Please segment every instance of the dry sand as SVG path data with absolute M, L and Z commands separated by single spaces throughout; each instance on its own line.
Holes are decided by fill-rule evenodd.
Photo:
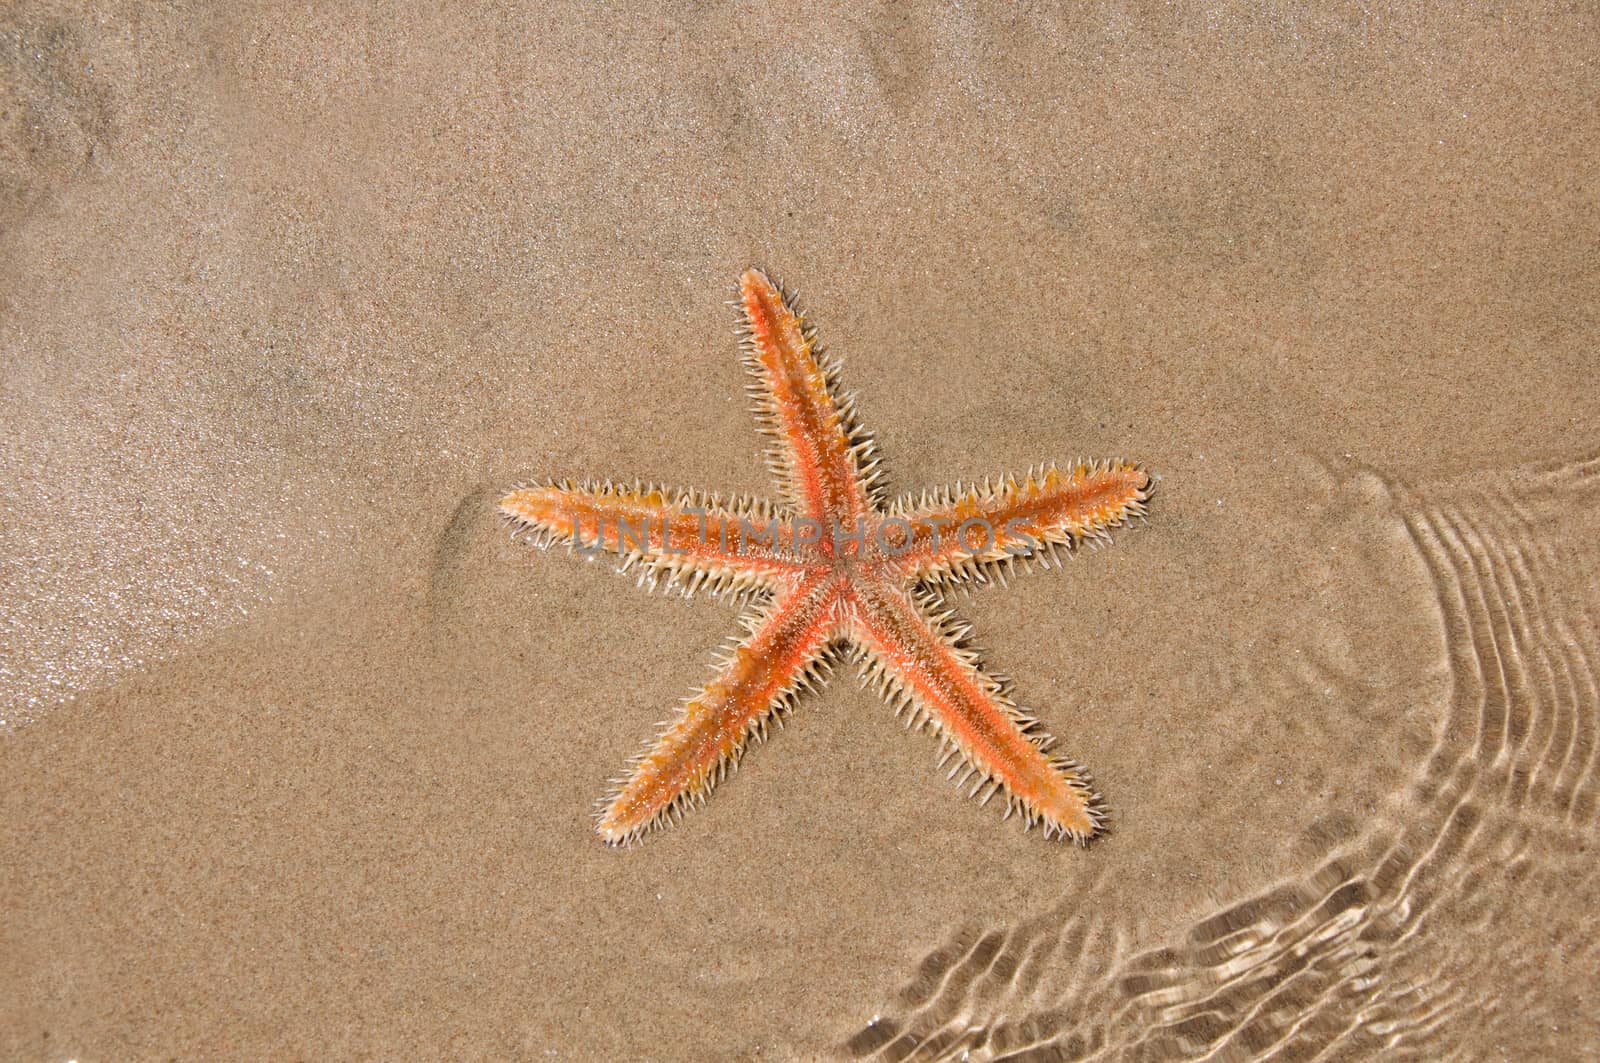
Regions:
M 461 6 L 433 15 L 354 6 L 23 4 L 0 15 L 0 1057 L 19 1059 L 527 1057 L 597 1059 L 1105 1057 L 1588 1058 L 1596 1049 L 1600 467 L 1595 309 L 1600 291 L 1600 22 L 1591 6 L 1278 9 L 846 5 L 832 11 L 682 3 L 602 17 L 591 5 Z M 986 656 L 1095 775 L 1116 812 L 1114 833 L 1086 850 L 1040 840 L 953 792 L 916 736 L 845 672 L 683 824 L 623 853 L 597 841 L 589 809 L 733 628 L 731 605 L 646 595 L 602 565 L 513 545 L 491 510 L 497 490 L 524 478 L 604 475 L 767 494 L 725 301 L 750 263 L 797 286 L 880 440 L 894 488 L 912 490 L 1081 455 L 1140 459 L 1160 478 L 1149 523 L 1065 567 L 961 602 Z

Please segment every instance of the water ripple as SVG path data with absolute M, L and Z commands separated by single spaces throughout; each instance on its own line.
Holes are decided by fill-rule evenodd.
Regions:
M 1362 829 L 1336 815 L 1312 827 L 1309 848 L 1324 855 L 1310 868 L 1211 913 L 1162 946 L 1129 953 L 1129 935 L 1068 905 L 1014 927 L 961 929 L 927 955 L 887 1011 L 844 1042 L 844 1056 L 888 1060 L 1413 1059 L 1480 1059 L 1488 1045 L 1511 1045 L 1529 1058 L 1548 1058 L 1580 1021 L 1582 988 L 1562 973 L 1600 969 L 1600 920 L 1589 903 L 1600 890 L 1595 864 L 1600 716 L 1600 460 L 1598 456 L 1415 486 L 1363 472 L 1366 489 L 1383 497 L 1430 587 L 1449 672 L 1431 748 L 1416 751 L 1385 815 L 1372 817 Z M 1281 665 L 1255 687 L 1273 697 L 1328 691 L 1357 719 L 1372 706 L 1359 660 L 1346 668 L 1337 638 L 1321 651 Z

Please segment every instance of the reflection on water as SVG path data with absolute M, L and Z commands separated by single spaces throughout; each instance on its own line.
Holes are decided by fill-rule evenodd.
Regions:
M 1395 795 L 1361 824 L 1335 811 L 1304 838 L 1305 871 L 1213 912 L 1162 946 L 1134 951 L 1131 931 L 1092 919 L 1071 897 L 1047 915 L 1011 926 L 960 929 L 928 952 L 901 989 L 843 1045 L 846 1056 L 863 1059 L 1394 1059 L 1559 1058 L 1585 1037 L 1584 996 L 1600 963 L 1600 881 L 1592 852 L 1600 788 L 1596 735 L 1600 725 L 1600 456 L 1574 462 L 1470 476 L 1442 484 L 1410 485 L 1362 473 L 1353 488 L 1383 502 L 1435 595 L 1430 602 L 1396 601 L 1395 608 L 1436 612 L 1448 678 L 1442 704 L 1422 706 L 1439 719 L 1431 751 L 1407 760 L 1401 744 L 1373 743 L 1370 756 L 1405 769 Z M 1256 696 L 1306 696 L 1327 680 L 1353 696 L 1362 688 L 1362 661 L 1334 657 L 1321 671 L 1283 664 L 1280 675 L 1259 677 Z

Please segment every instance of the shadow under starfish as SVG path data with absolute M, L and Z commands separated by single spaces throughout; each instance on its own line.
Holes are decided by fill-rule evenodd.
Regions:
M 1009 682 L 982 669 L 961 625 L 939 602 L 938 588 L 963 582 L 983 582 L 1056 559 L 1083 539 L 1107 539 L 1109 529 L 1143 513 L 1151 481 L 1137 464 L 1088 462 L 887 503 L 872 438 L 855 425 L 852 398 L 840 390 L 838 364 L 824 354 L 791 299 L 758 269 L 740 279 L 744 351 L 762 429 L 772 440 L 768 464 L 783 489 L 782 505 L 638 485 L 563 482 L 521 487 L 500 500 L 499 508 L 540 545 L 565 541 L 586 552 L 611 551 L 652 585 L 754 595 L 743 636 L 718 662 L 718 671 L 640 757 L 601 811 L 597 830 L 610 844 L 627 844 L 704 799 L 756 736 L 820 678 L 833 654 L 847 651 L 915 727 L 931 726 L 941 739 L 941 767 L 954 756 L 951 772 L 986 802 L 998 792 L 1026 824 L 1082 843 L 1104 828 L 1104 807 L 1080 764 L 1050 751 L 1054 741 L 1009 697 Z

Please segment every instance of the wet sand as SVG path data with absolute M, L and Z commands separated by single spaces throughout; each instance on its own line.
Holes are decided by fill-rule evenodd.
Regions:
M 8 1058 L 1006 1058 L 1583 1058 L 1595 1049 L 1600 758 L 1600 394 L 1596 388 L 1596 20 L 1572 11 L 1299 14 L 839 9 L 827 15 L 664 5 L 610 21 L 574 6 L 529 13 L 474 6 L 427 18 L 358 8 L 165 11 L 27 3 L 0 18 L 0 574 L 0 1054 Z M 619 853 L 594 836 L 590 810 L 736 627 L 733 604 L 646 594 L 604 564 L 511 542 L 492 501 L 522 479 L 606 476 L 769 495 L 727 303 L 740 270 L 754 263 L 798 289 L 902 492 L 1083 456 L 1142 460 L 1157 479 L 1148 522 L 1052 571 L 955 600 L 989 662 L 1095 777 L 1114 812 L 1112 833 L 1086 849 L 1042 840 L 961 796 L 934 767 L 935 748 L 844 669 L 683 823 Z

